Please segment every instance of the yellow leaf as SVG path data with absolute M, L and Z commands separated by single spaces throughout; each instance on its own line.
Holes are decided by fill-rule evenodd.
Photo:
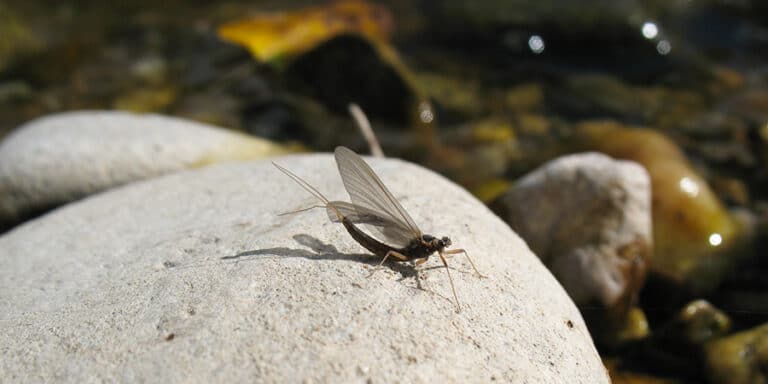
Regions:
M 294 11 L 258 14 L 248 18 L 225 24 L 218 29 L 218 34 L 222 39 L 245 46 L 258 60 L 269 61 L 286 56 L 294 56 L 311 49 L 321 43 L 341 34 L 359 34 L 376 44 L 388 42 L 392 21 L 391 15 L 384 7 L 357 0 L 346 0 L 332 3 L 326 6 L 310 7 Z

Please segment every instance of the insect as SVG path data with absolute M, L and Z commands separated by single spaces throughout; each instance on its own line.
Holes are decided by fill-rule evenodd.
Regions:
M 475 271 L 480 277 L 484 277 L 478 270 L 465 249 L 446 249 L 453 244 L 448 237 L 438 238 L 434 236 L 422 233 L 414 221 L 364 160 L 354 152 L 344 147 L 337 147 L 334 153 L 337 164 L 344 185 L 352 202 L 330 201 L 315 188 L 288 170 L 273 162 L 276 167 L 321 201 L 324 205 L 317 205 L 288 213 L 300 212 L 319 207 L 325 208 L 331 222 L 341 222 L 355 241 L 374 254 L 383 258 L 372 274 L 389 259 L 393 258 L 400 262 L 413 261 L 416 266 L 426 262 L 435 251 L 439 256 L 447 272 L 458 311 L 461 308 L 445 255 L 464 253 Z M 359 225 L 363 225 L 375 233 L 376 238 L 363 231 Z

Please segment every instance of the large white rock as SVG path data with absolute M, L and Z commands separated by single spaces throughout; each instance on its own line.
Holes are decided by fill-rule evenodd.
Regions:
M 124 112 L 86 111 L 56 114 L 34 120 L 18 128 L 0 143 L 0 223 L 12 223 L 31 213 L 77 199 L 114 186 L 179 170 L 224 161 L 262 158 L 286 153 L 285 149 L 268 141 L 192 121 L 158 115 L 141 115 Z
M 609 383 L 608 378 L 580 314 L 556 280 L 511 229 L 467 192 L 428 170 L 397 160 L 374 160 L 372 165 L 426 233 L 451 236 L 455 244 L 468 250 L 487 279 L 477 278 L 465 258 L 453 255 L 450 262 L 463 310 L 456 314 L 447 274 L 434 257 L 416 272 L 408 265 L 394 264 L 367 278 L 378 259 L 370 255 L 320 209 L 282 217 L 277 214 L 317 203 L 268 162 L 230 163 L 139 182 L 75 202 L 20 226 L 0 238 L 0 341 L 3 359 L 0 376 L 9 381 L 293 382 L 432 382 Z M 276 161 L 302 176 L 332 199 L 348 199 L 330 155 L 285 156 Z
M 565 156 L 551 161 L 523 177 L 495 203 L 514 230 L 527 241 L 533 251 L 542 259 L 563 285 L 578 305 L 599 303 L 622 312 L 628 310 L 645 280 L 646 263 L 652 248 L 651 201 L 650 179 L 646 170 L 639 164 L 628 161 L 619 161 L 598 153 L 584 153 Z

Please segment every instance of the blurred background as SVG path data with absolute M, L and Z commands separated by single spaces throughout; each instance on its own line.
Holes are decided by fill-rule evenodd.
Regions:
M 57 112 L 88 109 L 108 109 L 165 114 L 212 124 L 264 138 L 300 151 L 329 151 L 339 144 L 367 154 L 368 146 L 346 109 L 350 102 L 357 103 L 368 116 L 387 156 L 404 158 L 424 165 L 460 183 L 504 218 L 503 196 L 520 176 L 561 155 L 591 150 L 641 163 L 649 171 L 653 185 L 654 249 L 641 254 L 649 272 L 625 293 L 633 299 L 621 304 L 578 303 L 616 383 L 764 383 L 768 374 L 768 263 L 763 256 L 768 200 L 768 3 L 757 0 L 655 0 L 423 1 L 334 2 L 276 1 L 226 2 L 138 1 L 128 2 L 77 1 L 45 2 L 0 1 L 0 138 L 30 119 Z

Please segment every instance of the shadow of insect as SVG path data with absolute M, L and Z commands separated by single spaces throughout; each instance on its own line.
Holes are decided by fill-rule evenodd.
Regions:
M 299 257 L 314 260 L 348 260 L 357 261 L 372 266 L 379 266 L 379 261 L 376 256 L 368 253 L 341 253 L 336 247 L 331 244 L 325 243 L 318 239 L 308 234 L 298 234 L 291 237 L 298 243 L 310 249 L 282 247 L 278 247 L 244 251 L 233 255 L 221 257 L 222 260 L 232 260 L 241 261 L 251 257 L 262 256 L 295 257 Z M 409 278 L 414 278 L 421 290 L 420 283 L 418 277 L 420 270 L 409 264 L 398 263 L 393 261 L 384 264 L 393 271 L 401 274 L 401 280 Z

